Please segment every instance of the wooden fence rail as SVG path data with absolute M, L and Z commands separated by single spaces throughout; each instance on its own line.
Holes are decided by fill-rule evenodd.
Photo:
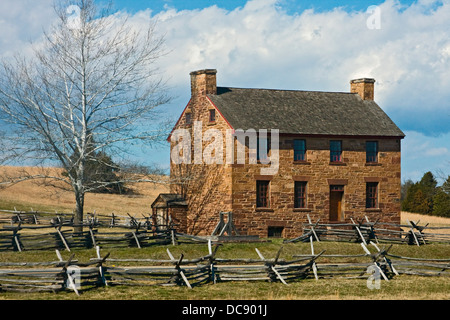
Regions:
M 320 219 L 313 224 L 308 216 L 309 223 L 304 224 L 303 234 L 296 238 L 284 240 L 286 243 L 303 241 L 302 242 L 308 241 L 312 235 L 315 241 L 329 241 L 360 242 L 366 244 L 372 241 L 377 242 L 417 245 L 419 246 L 429 243 L 450 243 L 450 233 L 434 232 L 440 230 L 450 230 L 450 227 L 431 227 L 427 224 L 421 227 L 418 222 L 408 221 L 408 224 L 395 224 L 376 221 L 371 223 L 366 216 L 364 220 L 357 222 L 350 218 L 351 223 L 347 222 L 337 223 L 320 223 Z
M 208 243 L 205 238 L 179 233 L 174 229 L 167 229 L 159 231 L 148 230 L 138 225 L 134 229 L 116 226 L 110 231 L 95 224 L 82 224 L 86 231 L 80 232 L 74 232 L 74 227 L 81 225 L 59 223 L 58 225 L 54 224 L 46 225 L 28 225 L 20 223 L 12 225 L 5 225 L 0 228 L 0 251 L 48 250 L 51 249 L 63 249 L 70 251 L 74 248 L 93 248 L 98 245 L 102 247 L 136 247 L 140 248 L 157 245 L 189 243 Z
M 371 269 L 379 272 L 381 280 L 390 281 L 399 274 L 426 276 L 450 276 L 450 259 L 428 259 L 405 257 L 389 253 L 392 246 L 380 249 L 376 243 L 370 242 L 366 245 L 361 242 L 361 254 L 347 255 L 327 254 L 323 251 L 318 254 L 314 254 L 313 240 L 311 236 L 311 253 L 294 255 L 290 260 L 281 259 L 282 246 L 273 258 L 265 258 L 257 248 L 255 258 L 227 259 L 216 257 L 219 246 L 212 247 L 211 242 L 207 243 L 209 254 L 195 259 L 185 259 L 183 254 L 177 257 L 167 249 L 168 259 L 117 259 L 109 257 L 109 253 L 102 257 L 97 246 L 97 257 L 93 258 L 87 263 L 80 263 L 71 256 L 67 261 L 63 260 L 58 250 L 56 252 L 59 260 L 51 262 L 0 262 L 0 293 L 9 291 L 30 292 L 56 292 L 64 290 L 72 290 L 77 294 L 85 290 L 90 290 L 103 286 L 167 286 L 182 285 L 190 288 L 210 283 L 229 281 L 257 281 L 280 282 L 286 285 L 304 279 L 314 278 L 318 281 L 335 277 L 351 279 L 353 278 L 368 279 Z M 120 266 L 121 263 L 134 264 L 131 266 Z M 354 262 L 355 257 L 360 261 Z

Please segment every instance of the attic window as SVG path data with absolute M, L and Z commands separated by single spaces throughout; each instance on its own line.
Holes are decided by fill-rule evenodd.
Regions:
M 209 122 L 215 122 L 216 120 L 216 118 L 215 109 L 210 109 L 209 112 Z

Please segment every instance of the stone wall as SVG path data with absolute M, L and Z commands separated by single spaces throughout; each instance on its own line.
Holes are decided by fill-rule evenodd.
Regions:
M 366 163 L 365 143 L 367 139 L 342 139 L 343 149 L 343 163 L 330 163 L 329 140 L 337 140 L 337 138 L 306 138 L 307 152 L 306 162 L 293 162 L 293 137 L 280 137 L 280 167 L 278 173 L 272 176 L 260 176 L 261 165 L 233 165 L 233 208 L 234 217 L 237 228 L 249 234 L 266 237 L 269 225 L 283 227 L 283 236 L 287 238 L 299 236 L 302 231 L 302 224 L 307 221 L 307 213 L 315 222 L 319 217 L 324 223 L 329 221 L 330 191 L 330 184 L 344 185 L 344 190 L 342 206 L 342 221 L 359 220 L 366 216 L 372 221 L 378 219 L 395 223 L 400 223 L 400 188 L 401 184 L 400 161 L 400 139 L 379 139 L 379 161 L 375 164 Z M 270 180 L 270 208 L 256 208 L 256 180 Z M 307 206 L 303 209 L 294 209 L 294 181 L 307 181 Z M 366 182 L 378 182 L 378 209 L 366 209 Z
M 208 129 L 218 129 L 222 136 L 224 151 L 226 142 L 225 134 L 231 127 L 206 95 L 216 93 L 216 70 L 203 70 L 191 73 L 191 99 L 180 118 L 174 129 L 186 129 L 189 133 L 192 144 L 189 151 L 192 155 L 189 164 L 175 164 L 171 161 L 171 177 L 173 181 L 171 192 L 184 195 L 188 203 L 186 229 L 181 231 L 196 234 L 211 234 L 219 219 L 219 211 L 233 211 L 234 222 L 238 230 L 244 234 L 268 237 L 268 227 L 283 227 L 282 236 L 286 238 L 297 237 L 302 233 L 303 223 L 307 221 L 307 213 L 315 222 L 319 217 L 323 223 L 329 221 L 330 201 L 330 185 L 344 185 L 344 192 L 342 202 L 342 221 L 359 220 L 366 216 L 372 221 L 378 220 L 400 223 L 400 193 L 401 181 L 400 162 L 401 158 L 400 149 L 401 140 L 389 138 L 380 139 L 370 138 L 378 141 L 379 147 L 378 164 L 366 164 L 365 142 L 369 139 L 346 137 L 306 137 L 280 136 L 280 166 L 278 172 L 272 176 L 261 176 L 261 167 L 271 165 L 249 164 L 236 164 L 236 151 L 234 164 L 226 164 L 226 152 L 222 155 L 223 159 L 222 164 L 205 164 L 198 156 L 202 157 L 210 141 L 202 141 Z M 256 180 L 270 180 L 270 206 L 266 208 L 256 208 Z M 307 208 L 294 209 L 294 181 L 307 181 Z M 378 182 L 378 208 L 366 209 L 366 182 Z M 330 163 L 329 140 L 341 140 L 343 148 L 342 163 Z M 294 162 L 293 142 L 295 138 L 305 139 L 307 148 L 306 161 Z M 211 108 L 215 110 L 216 118 L 213 122 L 208 121 Z M 191 124 L 186 123 L 186 113 L 190 113 Z M 171 140 L 171 151 L 178 142 Z M 372 87 L 374 82 L 364 80 Z
M 195 94 L 189 103 L 175 128 L 188 129 L 192 140 L 191 149 L 191 164 L 181 164 L 177 165 L 171 162 L 171 179 L 180 181 L 171 185 L 171 192 L 184 195 L 188 204 L 186 230 L 182 230 L 191 234 L 207 235 L 211 233 L 219 221 L 219 211 L 231 211 L 231 189 L 232 185 L 231 181 L 231 167 L 225 164 L 225 151 L 222 160 L 222 164 L 204 164 L 203 158 L 205 150 L 210 142 L 205 136 L 206 131 L 210 129 L 219 129 L 223 136 L 223 144 L 225 144 L 225 133 L 230 127 L 219 112 L 204 94 Z M 216 109 L 216 118 L 214 122 L 209 122 L 209 110 Z M 200 147 L 202 159 L 198 159 L 199 152 L 195 152 L 196 144 L 196 139 L 201 142 Z M 185 112 L 191 113 L 192 124 L 186 124 Z M 177 142 L 171 141 L 171 151 Z M 199 79 L 204 85 L 204 79 L 203 77 Z M 197 84 L 195 88 L 203 87 Z M 214 87 L 209 84 L 208 87 Z

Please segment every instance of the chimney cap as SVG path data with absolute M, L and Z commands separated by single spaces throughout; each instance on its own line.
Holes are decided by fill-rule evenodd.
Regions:
M 199 70 L 190 72 L 190 75 L 209 74 L 216 74 L 217 72 L 217 70 L 215 69 L 201 69 L 203 70 Z
M 350 81 L 351 84 L 356 83 L 374 83 L 376 82 L 375 79 L 371 78 L 360 78 L 358 79 L 354 79 Z

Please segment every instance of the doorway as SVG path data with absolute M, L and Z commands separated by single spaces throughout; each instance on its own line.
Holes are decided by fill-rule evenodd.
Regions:
M 158 231 L 162 231 L 167 230 L 168 222 L 168 209 L 166 208 L 157 208 L 156 211 L 156 227 Z
M 342 217 L 342 206 L 344 191 L 344 186 L 342 185 L 330 185 L 330 195 L 329 220 L 332 221 L 341 221 Z

